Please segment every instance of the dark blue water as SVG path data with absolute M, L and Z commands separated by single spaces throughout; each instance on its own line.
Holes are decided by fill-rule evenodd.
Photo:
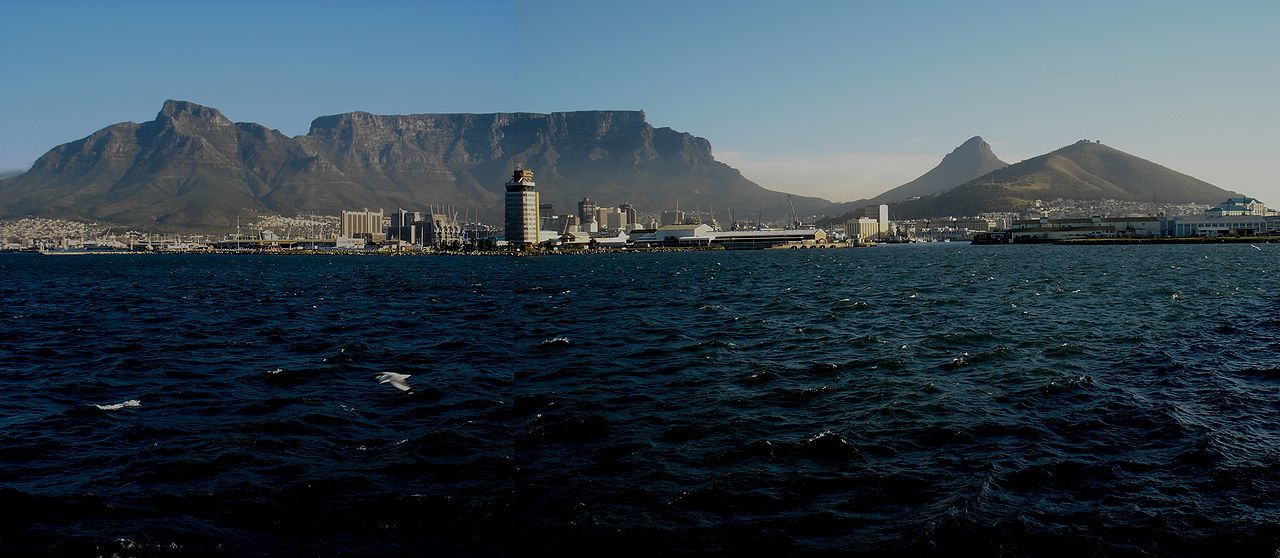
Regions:
M 732 554 L 1275 555 L 1280 543 L 1280 249 L 1273 245 L 1098 247 L 942 245 L 845 250 L 579 256 L 575 257 L 2 256 L 0 265 L 0 547 L 16 555 L 526 555 L 599 552 L 614 555 Z M 374 379 L 383 370 L 412 375 L 407 394 Z

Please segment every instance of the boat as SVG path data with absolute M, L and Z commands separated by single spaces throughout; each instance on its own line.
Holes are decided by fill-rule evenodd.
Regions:
M 976 245 L 999 245 L 1010 244 L 1012 241 L 1012 233 L 1007 231 L 997 231 L 993 232 L 982 232 L 975 234 L 970 243 Z

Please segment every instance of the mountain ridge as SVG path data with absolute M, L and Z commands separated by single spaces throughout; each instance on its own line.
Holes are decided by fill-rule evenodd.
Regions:
M 645 212 L 658 212 L 677 201 L 686 207 L 733 207 L 774 218 L 789 215 L 788 194 L 763 188 L 713 157 L 710 141 L 691 134 L 648 124 L 644 111 L 579 111 L 548 113 L 480 113 L 380 115 L 359 111 L 316 117 L 307 134 L 290 137 L 258 123 L 232 121 L 217 109 L 188 101 L 167 100 L 153 121 L 118 123 L 49 150 L 25 174 L 0 181 L 0 218 L 31 215 L 73 217 L 178 230 L 226 228 L 241 214 L 337 213 L 339 209 L 375 208 L 421 210 L 432 204 L 483 209 L 489 222 L 499 218 L 506 175 L 516 163 L 534 170 L 543 202 L 553 203 L 559 213 L 570 213 L 577 200 L 589 195 L 607 204 L 635 203 Z M 790 196 L 800 214 L 821 213 L 835 204 L 817 197 Z

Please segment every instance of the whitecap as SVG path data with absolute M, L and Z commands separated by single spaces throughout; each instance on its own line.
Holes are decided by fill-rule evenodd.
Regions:
M 110 411 L 118 410 L 127 407 L 140 407 L 141 405 L 140 400 L 133 399 L 119 403 L 104 405 L 93 405 L 101 410 Z

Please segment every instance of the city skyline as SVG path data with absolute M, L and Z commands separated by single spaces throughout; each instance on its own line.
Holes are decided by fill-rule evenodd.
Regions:
M 183 98 L 220 108 L 234 121 L 259 122 L 290 135 L 304 134 L 315 115 L 361 110 L 380 114 L 643 109 L 654 126 L 670 126 L 711 140 L 716 156 L 767 188 L 846 201 L 871 196 L 921 175 L 966 138 L 981 134 L 1011 164 L 1084 138 L 1092 138 L 1228 189 L 1280 204 L 1280 186 L 1265 164 L 1280 145 L 1266 125 L 1278 120 L 1275 103 L 1266 97 L 1277 88 L 1278 47 L 1267 26 L 1280 10 L 1269 3 L 1245 2 L 1223 7 L 1186 4 L 1113 6 L 1092 2 L 1059 7 L 990 2 L 953 5 L 879 6 L 819 3 L 782 7 L 765 3 L 718 3 L 600 6 L 571 2 L 386 2 L 358 10 L 338 3 L 226 4 L 215 9 L 134 2 L 114 6 L 8 3 L 0 7 L 0 72 L 13 78 L 0 93 L 0 168 L 26 168 L 45 151 L 117 121 L 147 121 L 163 98 Z

